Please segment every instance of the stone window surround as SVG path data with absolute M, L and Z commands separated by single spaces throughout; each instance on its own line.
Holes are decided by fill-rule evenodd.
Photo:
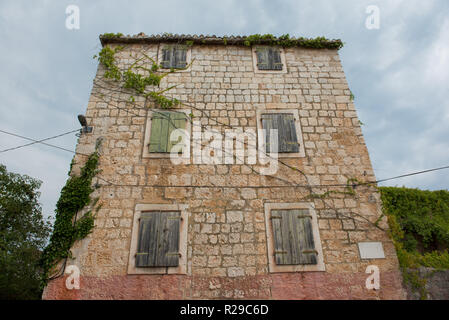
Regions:
M 189 121 L 190 117 L 191 110 L 187 109 L 168 109 L 170 110 L 164 109 L 149 109 L 147 114 L 147 118 L 145 128 L 145 132 L 143 149 L 142 158 L 170 158 L 170 153 L 150 153 L 149 151 L 148 144 L 150 143 L 151 127 L 151 123 L 152 123 L 151 119 L 154 111 L 163 112 L 171 111 L 172 112 L 182 112 L 186 114 L 186 125 L 185 129 L 189 134 L 189 139 L 191 135 L 191 122 Z M 186 152 L 188 153 L 183 153 L 183 155 L 178 157 L 184 159 L 190 159 L 190 152 Z
M 263 129 L 262 124 L 262 120 L 261 118 L 262 114 L 273 113 L 292 113 L 295 119 L 295 125 L 297 137 L 299 145 L 299 152 L 295 153 L 278 153 L 278 158 L 294 158 L 305 157 L 305 151 L 299 113 L 298 109 L 270 109 L 258 108 L 256 111 L 256 117 L 258 133 Z M 258 134 L 258 147 L 262 152 L 266 152 L 265 139 L 265 135 L 261 134 Z
M 192 54 L 191 51 L 192 51 L 191 46 L 190 46 L 179 44 L 179 46 L 185 46 L 187 50 L 186 55 L 186 65 L 189 67 L 185 69 L 174 69 L 176 73 L 189 72 L 191 71 L 191 64 L 190 66 Z M 157 60 L 159 65 L 163 64 L 162 63 L 163 51 L 164 48 L 172 46 L 176 46 L 178 44 L 170 43 L 159 43 L 158 50 L 158 56 Z M 161 67 L 162 70 L 169 70 L 171 69 L 166 69 Z
M 286 57 L 284 48 L 280 47 L 278 48 L 280 52 L 281 61 L 283 65 L 282 70 L 259 70 L 257 64 L 258 63 L 256 50 L 259 48 L 267 47 L 265 46 L 253 46 L 252 49 L 252 53 L 253 67 L 254 73 L 267 74 L 283 74 L 287 73 L 287 68 Z
M 264 207 L 267 241 L 267 249 L 269 269 L 269 273 L 296 272 L 308 272 L 325 271 L 325 266 L 319 231 L 317 217 L 313 203 L 302 202 L 300 203 L 265 203 Z M 271 218 L 271 210 L 287 210 L 290 209 L 309 209 L 309 211 L 312 216 L 312 230 L 314 239 L 315 247 L 318 253 L 317 256 L 317 265 L 276 265 L 275 259 L 273 254 L 274 250 L 274 243 L 272 226 L 270 216 Z
M 127 274 L 187 274 L 187 236 L 188 218 L 189 214 L 187 210 L 188 206 L 185 204 L 137 204 L 135 208 L 132 231 Z M 139 232 L 139 220 L 141 213 L 147 211 L 180 211 L 181 218 L 180 225 L 179 248 L 180 255 L 179 259 L 179 263 L 177 267 L 135 267 L 135 255 L 137 251 Z

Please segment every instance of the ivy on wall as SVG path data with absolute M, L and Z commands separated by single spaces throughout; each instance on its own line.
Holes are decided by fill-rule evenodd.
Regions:
M 438 270 L 449 270 L 449 191 L 444 190 L 438 191 L 428 191 L 416 189 L 389 187 L 380 187 L 383 206 L 383 214 L 387 215 L 393 240 L 395 245 L 400 266 L 405 282 L 411 284 L 414 289 L 419 291 L 423 300 L 426 296 L 425 285 L 427 279 L 419 278 L 418 267 L 429 267 Z
M 77 213 L 88 205 L 94 206 L 97 199 L 93 202 L 90 196 L 94 190 L 91 185 L 93 177 L 98 173 L 97 167 L 99 156 L 97 150 L 90 155 L 79 176 L 70 176 L 61 192 L 60 197 L 56 205 L 56 217 L 53 232 L 48 246 L 44 249 L 40 263 L 43 270 L 41 282 L 41 286 L 45 287 L 51 277 L 57 270 L 54 270 L 57 264 L 62 260 L 71 257 L 70 249 L 76 240 L 80 240 L 86 237 L 92 230 L 94 226 L 94 216 L 92 211 L 85 213 L 80 219 L 76 220 Z
M 179 100 L 165 97 L 163 93 L 173 88 L 172 87 L 159 91 L 146 91 L 147 86 L 159 87 L 161 80 L 170 73 L 174 73 L 177 71 L 173 69 L 167 72 L 160 72 L 161 66 L 154 61 L 155 60 L 143 53 L 143 57 L 135 61 L 129 68 L 124 71 L 120 70 L 116 63 L 115 54 L 123 50 L 124 46 L 118 46 L 114 48 L 105 45 L 99 53 L 100 54 L 94 56 L 105 68 L 105 78 L 111 79 L 117 81 L 123 81 L 123 88 L 129 89 L 133 90 L 136 94 L 142 95 L 146 98 L 150 98 L 160 107 L 165 109 L 173 107 L 175 105 L 179 104 Z M 150 68 L 137 64 L 144 59 L 148 59 L 152 63 Z M 188 68 L 192 63 L 183 68 L 176 70 L 183 70 Z M 131 95 L 131 101 L 134 102 L 134 97 Z M 147 75 L 142 75 L 142 71 L 146 74 Z

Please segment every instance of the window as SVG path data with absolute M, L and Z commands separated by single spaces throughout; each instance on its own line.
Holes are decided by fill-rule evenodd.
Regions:
M 259 70 L 282 70 L 283 65 L 281 61 L 281 58 L 279 50 L 274 48 L 260 48 L 256 50 L 257 58 L 257 65 Z
M 174 267 L 178 266 L 179 260 L 179 238 L 180 212 L 175 211 L 173 212 L 152 211 L 150 212 L 142 212 L 139 221 L 139 231 L 138 244 L 136 256 L 136 267 Z
M 175 145 L 182 146 L 182 149 L 177 149 L 178 153 L 182 153 L 182 158 L 190 158 L 189 141 L 188 141 L 190 133 L 190 110 L 169 111 L 163 110 L 149 110 L 148 114 L 144 144 L 143 157 L 156 158 L 170 158 L 170 153 Z M 177 129 L 183 130 L 181 131 L 173 132 Z
M 265 212 L 267 233 L 269 264 L 270 272 L 320 271 L 324 271 L 325 269 L 318 228 L 317 219 L 313 205 L 306 203 L 267 203 L 265 206 Z
M 266 131 L 259 131 L 259 146 L 264 152 L 269 153 L 271 152 L 270 138 L 271 130 L 277 130 L 278 137 L 276 142 L 277 146 L 277 152 L 279 153 L 279 157 L 305 157 L 305 152 L 303 142 L 301 127 L 299 119 L 298 110 L 265 110 L 259 109 L 257 112 L 257 123 L 258 129 L 262 129 Z
M 181 274 L 186 273 L 187 218 L 186 205 L 144 204 L 138 204 L 136 208 L 133 225 L 131 248 L 128 269 L 128 273 L 133 274 L 162 274 L 166 273 L 175 274 Z
M 188 63 L 187 62 L 188 48 L 183 46 L 175 45 L 165 46 L 162 49 L 162 53 L 161 64 L 162 68 L 169 69 L 181 69 L 186 67 Z
M 254 47 L 253 50 L 253 55 L 254 69 L 256 73 L 286 73 L 285 58 L 285 54 L 283 48 L 271 47 Z

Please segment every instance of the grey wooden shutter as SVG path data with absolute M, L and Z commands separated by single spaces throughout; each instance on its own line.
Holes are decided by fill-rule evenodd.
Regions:
M 187 64 L 186 61 L 186 56 L 187 50 L 184 48 L 175 48 L 174 51 L 174 62 L 172 66 L 174 68 L 185 68 Z
M 257 64 L 259 70 L 282 70 L 283 66 L 281 59 L 280 53 L 279 49 L 268 47 L 266 48 L 259 48 L 256 50 L 257 58 L 258 63 Z
M 256 52 L 257 56 L 257 65 L 259 70 L 270 70 L 269 59 L 269 53 L 268 48 L 258 48 Z
M 274 252 L 275 261 L 277 265 L 300 265 L 317 264 L 317 252 L 315 249 L 311 220 L 311 216 L 307 210 L 293 209 L 295 210 L 271 210 L 271 219 L 273 232 Z
M 171 48 L 164 48 L 162 51 L 162 60 L 161 62 L 162 68 L 168 69 L 171 68 L 173 57 L 173 49 Z
M 138 246 L 136 256 L 136 267 L 174 267 L 179 265 L 179 242 L 180 220 L 180 212 L 159 212 L 143 212 L 140 218 Z
M 279 50 L 274 48 L 270 48 L 270 66 L 271 70 L 282 70 L 283 66 L 281 59 L 280 52 Z
M 270 129 L 278 129 L 278 153 L 295 153 L 299 152 L 299 146 L 296 132 L 295 121 L 293 114 L 283 113 L 285 114 L 277 114 L 271 113 L 269 114 L 262 114 L 262 128 L 266 130 L 265 135 L 266 149 L 266 153 L 270 153 Z

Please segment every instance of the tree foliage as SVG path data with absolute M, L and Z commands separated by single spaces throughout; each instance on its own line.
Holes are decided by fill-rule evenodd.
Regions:
M 449 270 L 449 191 L 445 190 L 435 191 L 390 187 L 380 187 L 384 214 L 387 215 L 400 266 L 405 283 L 410 284 L 413 290 L 419 292 L 422 300 L 427 298 L 427 292 L 425 287 L 427 279 L 421 277 L 418 271 L 419 267 L 427 267 L 439 270 Z
M 5 166 L 0 164 L 0 286 L 0 299 L 40 299 L 41 291 L 39 287 L 41 271 L 38 264 L 42 251 L 47 241 L 50 231 L 50 222 L 43 218 L 41 206 L 38 201 L 40 194 L 38 190 L 42 182 L 28 176 L 8 172 Z

